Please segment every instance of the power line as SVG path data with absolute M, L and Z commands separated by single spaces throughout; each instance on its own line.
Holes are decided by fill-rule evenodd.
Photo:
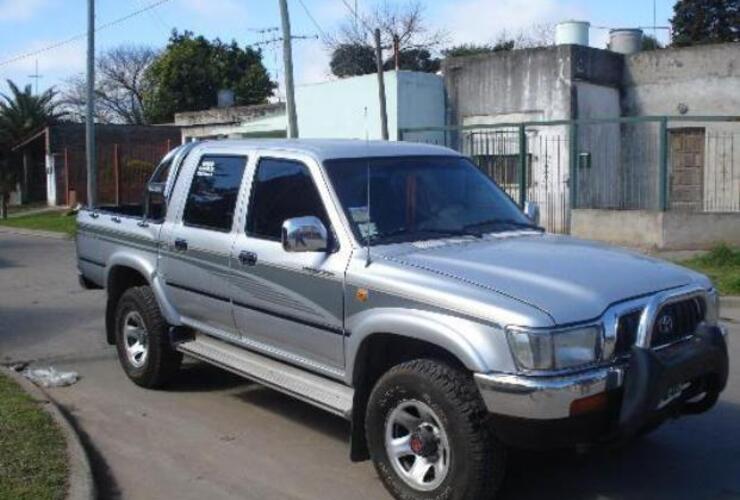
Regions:
M 365 27 L 367 29 L 372 32 L 374 28 L 368 24 L 366 20 L 361 16 L 359 14 L 357 9 L 352 7 L 346 0 L 340 0 L 343 4 L 350 12 L 354 16 L 355 20 L 360 20 Z
M 325 41 L 327 40 L 327 36 L 323 29 L 312 15 L 309 10 L 305 4 L 303 0 L 298 0 L 303 9 L 308 17 L 314 25 L 319 33 L 321 34 L 321 38 Z
M 5 60 L 0 61 L 0 67 L 13 63 L 17 61 L 38 55 L 85 38 L 88 32 L 84 32 L 42 48 L 17 55 Z M 132 12 L 124 16 L 109 22 L 97 26 L 94 31 L 98 32 L 128 20 L 143 13 L 151 10 L 171 0 L 158 0 L 153 3 L 141 9 Z

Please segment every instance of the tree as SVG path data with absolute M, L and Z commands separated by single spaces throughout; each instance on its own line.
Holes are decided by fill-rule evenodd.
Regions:
M 172 122 L 175 112 L 205 110 L 214 106 L 217 101 L 217 94 L 220 89 L 230 89 L 234 91 L 236 105 L 244 105 L 265 103 L 276 87 L 262 62 L 262 53 L 250 47 L 242 48 L 234 41 L 225 44 L 218 38 L 212 41 L 187 31 L 181 34 L 174 30 L 164 51 L 146 70 L 145 77 L 148 81 L 149 89 L 144 95 L 143 104 L 145 117 L 150 123 Z
M 96 77 L 95 100 L 96 120 L 103 123 L 144 124 L 148 123 L 144 114 L 143 107 L 144 96 L 150 91 L 151 82 L 145 77 L 146 71 L 157 58 L 157 51 L 149 47 L 143 46 L 123 45 L 104 52 L 96 61 Z M 68 80 L 61 97 L 61 103 L 67 109 L 70 119 L 77 121 L 84 121 L 86 106 L 86 83 L 84 75 L 78 75 Z
M 433 58 L 429 50 L 425 49 L 413 48 L 399 51 L 399 69 L 404 70 L 435 73 L 440 70 L 441 62 L 439 58 Z M 384 63 L 384 70 L 391 70 L 395 68 L 395 56 L 391 55 Z
M 642 39 L 641 50 L 646 51 L 660 49 L 664 46 L 653 36 L 648 34 L 644 34 Z
M 331 70 L 337 76 L 343 77 L 364 74 L 372 71 L 365 71 L 368 66 L 368 50 L 373 54 L 372 59 L 374 66 L 374 28 L 381 30 L 381 46 L 386 67 L 395 67 L 393 60 L 394 45 L 397 43 L 400 56 L 407 66 L 401 65 L 402 69 L 411 69 L 423 71 L 437 71 L 440 62 L 431 56 L 438 46 L 446 41 L 448 35 L 445 31 L 432 29 L 425 20 L 423 4 L 417 0 L 409 0 L 405 2 L 391 2 L 384 0 L 375 5 L 369 14 L 359 12 L 349 15 L 341 24 L 335 33 L 325 38 L 325 43 L 332 52 L 332 61 L 336 59 L 341 60 L 340 70 L 356 69 L 356 72 L 343 71 L 341 75 Z M 346 46 L 357 47 L 357 50 L 347 51 Z M 426 57 L 424 51 L 430 55 Z
M 367 44 L 341 44 L 333 51 L 330 63 L 330 67 L 333 74 L 341 78 L 351 76 L 368 74 L 376 71 L 375 53 L 372 47 Z
M 29 84 L 22 90 L 13 82 L 7 79 L 7 84 L 10 90 L 10 95 L 0 93 L 0 218 L 7 218 L 7 206 L 10 193 L 14 190 L 17 180 L 17 173 L 13 169 L 9 159 L 11 147 L 41 127 L 51 124 L 59 120 L 64 114 L 58 110 L 57 93 L 52 87 L 39 95 L 34 95 Z
M 684 46 L 707 43 L 735 42 L 740 41 L 740 3 L 736 0 L 678 0 L 674 6 L 674 16 L 671 20 L 673 35 L 673 45 Z
M 466 43 L 452 46 L 442 51 L 442 54 L 446 57 L 461 57 L 493 53 L 518 49 L 541 47 L 554 44 L 554 26 L 550 24 L 543 23 L 539 24 L 533 24 L 516 32 L 512 33 L 506 30 L 500 31 L 493 42 L 481 44 Z

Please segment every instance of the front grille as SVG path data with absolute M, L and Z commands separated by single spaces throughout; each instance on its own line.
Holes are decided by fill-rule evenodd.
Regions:
M 656 317 L 652 332 L 651 347 L 657 347 L 665 345 L 695 333 L 697 326 L 705 319 L 706 311 L 706 304 L 702 298 L 691 298 L 663 306 Z M 624 314 L 620 317 L 617 328 L 617 336 L 614 353 L 617 357 L 627 355 L 637 339 L 637 335 L 642 309 Z
M 704 320 L 706 312 L 706 305 L 703 299 L 697 298 L 693 298 L 669 304 L 662 307 L 656 316 L 653 327 L 651 347 L 655 347 L 665 345 L 695 333 L 697 326 Z

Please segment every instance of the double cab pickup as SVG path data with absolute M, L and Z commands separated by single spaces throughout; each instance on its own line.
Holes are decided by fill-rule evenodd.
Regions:
M 507 451 L 514 447 L 543 448 L 594 444 L 640 436 L 669 418 L 705 412 L 715 404 L 727 381 L 728 365 L 725 330 L 718 322 L 718 293 L 707 277 L 666 262 L 600 244 L 547 233 L 539 226 L 537 206 L 520 207 L 467 158 L 449 149 L 430 145 L 365 141 L 258 140 L 187 143 L 168 153 L 152 175 L 142 205 L 82 208 L 78 215 L 77 250 L 81 284 L 107 290 L 106 336 L 115 345 L 124 371 L 135 384 L 152 389 L 175 383 L 183 355 L 202 360 L 286 393 L 351 421 L 351 460 L 372 459 L 381 480 L 394 497 L 406 499 L 477 499 L 494 497 L 505 470 Z

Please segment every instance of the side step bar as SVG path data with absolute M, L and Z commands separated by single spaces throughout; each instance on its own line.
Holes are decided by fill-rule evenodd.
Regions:
M 343 384 L 231 344 L 197 332 L 194 339 L 175 344 L 176 349 L 187 355 L 204 361 L 289 395 L 342 417 L 349 419 L 351 415 L 354 390 Z

